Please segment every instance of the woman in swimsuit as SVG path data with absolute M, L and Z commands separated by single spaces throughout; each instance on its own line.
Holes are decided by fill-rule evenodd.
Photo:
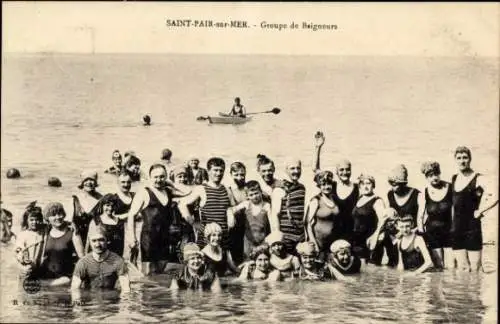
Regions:
M 102 197 L 103 195 L 96 190 L 98 183 L 97 181 L 98 177 L 97 173 L 93 171 L 83 171 L 80 177 L 82 181 L 78 187 L 80 189 L 78 193 L 72 196 L 73 200 L 73 216 L 72 221 L 75 225 L 75 229 L 81 237 L 83 244 L 86 244 L 87 235 L 90 222 L 94 216 L 95 212 L 95 208 L 98 202 Z
M 460 146 L 455 151 L 455 160 L 458 166 L 458 173 L 453 175 L 451 183 L 452 187 L 453 210 L 453 214 L 451 230 L 451 244 L 457 263 L 458 269 L 469 271 L 479 271 L 481 268 L 481 256 L 483 241 L 481 219 L 484 215 L 484 213 L 494 207 L 498 202 L 497 198 L 492 195 L 498 191 L 491 190 L 484 176 L 474 171 L 471 167 L 471 151 L 466 147 Z
M 283 233 L 279 231 L 274 231 L 266 237 L 265 241 L 269 247 L 271 256 L 270 258 L 270 262 L 273 267 L 280 272 L 283 278 L 296 277 L 300 266 L 300 262 L 298 258 L 292 254 L 288 254 L 283 241 L 284 237 Z
M 384 216 L 385 206 L 383 200 L 374 194 L 375 180 L 372 176 L 362 174 L 359 178 L 359 184 L 360 196 L 353 210 L 352 214 L 354 226 L 353 231 L 352 246 L 353 244 L 353 253 L 361 259 L 365 261 L 371 260 L 370 251 L 374 249 L 379 239 L 380 230 L 385 221 Z
M 351 244 L 345 240 L 341 239 L 332 243 L 330 247 L 331 254 L 330 254 L 328 262 L 327 267 L 333 277 L 338 280 L 346 280 L 348 276 L 360 273 L 362 265 L 361 259 L 356 256 L 352 254 L 351 248 Z
M 419 205 L 425 206 L 418 219 L 418 231 L 424 233 L 423 235 L 431 254 L 436 269 L 454 268 L 454 260 L 451 247 L 450 233 L 452 218 L 452 191 L 451 184 L 440 179 L 440 166 L 438 162 L 427 162 L 422 164 L 421 170 L 425 177 L 428 183 L 424 190 L 424 195 L 421 195 Z
M 228 271 L 233 273 L 237 273 L 237 269 L 232 259 L 231 252 L 227 250 L 223 250 L 221 246 L 222 236 L 222 228 L 216 223 L 210 223 L 205 226 L 204 233 L 204 237 L 207 239 L 208 243 L 202 250 L 204 256 L 205 264 L 214 272 L 220 277 L 225 276 Z
M 352 168 L 351 162 L 347 160 L 342 160 L 336 163 L 336 174 L 338 181 L 334 181 L 332 185 L 332 198 L 334 202 L 339 208 L 339 212 L 337 216 L 339 227 L 339 233 L 341 233 L 341 238 L 347 240 L 351 240 L 353 232 L 352 212 L 359 197 L 359 191 L 358 184 L 352 181 L 351 182 Z M 316 175 L 320 172 L 320 159 L 321 149 L 325 141 L 325 135 L 319 131 L 315 135 L 315 151 L 313 164 L 314 166 L 314 171 Z
M 322 193 L 315 196 L 310 200 L 306 215 L 306 225 L 308 240 L 315 243 L 317 249 L 320 254 L 320 259 L 325 260 L 329 247 L 334 241 L 342 236 L 342 228 L 338 217 L 340 210 L 338 206 L 334 201 L 332 196 L 333 180 L 333 174 L 328 171 L 322 171 L 316 177 L 316 182 Z
M 244 263 L 238 280 L 256 280 L 277 281 L 281 280 L 281 276 L 280 271 L 273 269 L 273 268 L 270 262 L 270 257 L 271 257 L 268 246 L 266 244 L 255 247 L 250 254 L 250 261 Z
M 298 271 L 298 279 L 305 280 L 323 280 L 331 278 L 329 270 L 325 272 L 324 263 L 320 262 L 317 262 L 318 251 L 316 248 L 316 244 L 312 242 L 302 242 L 296 245 L 296 250 L 299 256 L 300 262 L 300 267 Z

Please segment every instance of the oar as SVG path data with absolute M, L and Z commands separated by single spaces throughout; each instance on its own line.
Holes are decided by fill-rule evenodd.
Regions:
M 275 107 L 271 110 L 259 112 L 252 112 L 245 114 L 248 115 L 261 114 L 270 113 L 275 114 L 275 115 L 280 113 L 281 111 L 282 110 L 276 107 Z

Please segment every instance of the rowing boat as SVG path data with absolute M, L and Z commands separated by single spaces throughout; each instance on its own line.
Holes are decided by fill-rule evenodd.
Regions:
M 222 114 L 218 115 L 220 116 L 209 116 L 203 117 L 203 120 L 208 120 L 210 124 L 235 124 L 235 125 L 239 124 L 243 124 L 251 120 L 253 118 L 251 117 L 226 116 L 222 116 Z M 198 119 L 201 120 L 201 118 Z

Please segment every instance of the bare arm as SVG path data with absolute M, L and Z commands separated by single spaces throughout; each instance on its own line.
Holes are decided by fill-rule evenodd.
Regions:
M 368 243 L 369 241 L 368 247 L 372 250 L 374 249 L 377 243 L 380 232 L 382 228 L 385 224 L 387 218 L 386 215 L 385 210 L 385 206 L 383 200 L 379 198 L 374 198 L 377 200 L 374 204 L 374 209 L 376 213 L 378 221 L 377 223 L 377 227 L 374 233 L 368 238 Z
M 426 206 L 425 196 L 421 191 L 418 195 L 418 204 L 417 223 L 417 228 L 420 232 L 424 232 L 424 226 L 426 214 L 426 210 L 425 206 Z
M 178 290 L 179 288 L 178 282 L 176 278 L 173 278 L 171 282 L 170 289 L 173 290 Z
M 320 165 L 320 157 L 321 149 L 325 141 L 325 138 L 322 132 L 318 131 L 315 135 L 315 151 L 313 157 L 313 172 L 316 173 L 320 171 L 321 170 Z
M 433 264 L 432 259 L 425 243 L 425 242 L 422 237 L 417 235 L 415 238 L 415 248 L 419 249 L 424 259 L 424 264 L 416 270 L 414 271 L 415 275 L 423 272 L 430 268 Z
M 131 207 L 128 213 L 128 217 L 127 226 L 129 234 L 128 237 L 131 238 L 131 244 L 135 244 L 137 240 L 135 226 L 135 219 L 136 215 L 140 213 L 143 209 L 145 205 L 145 196 L 147 193 L 144 189 L 136 193 L 132 202 Z
M 229 269 L 235 274 L 239 273 L 238 272 L 238 269 L 235 264 L 232 258 L 230 251 L 226 251 L 227 255 L 227 261 Z
M 79 290 L 81 287 L 82 281 L 80 277 L 75 275 L 72 276 L 71 285 L 71 290 Z
M 227 210 L 226 214 L 228 223 L 228 226 L 230 229 L 234 227 L 236 222 L 235 216 L 234 214 L 239 211 L 247 209 L 249 205 L 249 201 L 247 199 L 239 204 L 233 207 L 229 207 Z
M 269 218 L 270 225 L 271 227 L 271 231 L 278 231 L 280 230 L 279 221 L 279 214 L 281 210 L 282 198 L 284 197 L 285 193 L 283 189 L 279 188 L 275 188 L 272 193 L 271 198 L 271 214 Z
M 130 290 L 130 282 L 128 274 L 123 274 L 118 277 L 120 285 L 121 291 L 123 293 L 129 292 Z
M 220 280 L 219 280 L 218 276 L 216 276 L 211 286 L 211 290 L 214 292 L 220 292 L 221 290 Z
M 76 252 L 79 258 L 82 258 L 85 254 L 85 252 L 81 236 L 79 234 L 75 234 L 75 232 L 73 232 L 72 239 L 73 244 Z
M 312 227 L 314 218 L 319 206 L 318 199 L 314 198 L 310 201 L 309 205 L 306 210 L 306 232 L 308 237 L 308 241 L 311 241 L 318 245 L 317 241 L 315 237 L 314 232 Z
M 475 217 L 478 218 L 484 216 L 483 214 L 494 207 L 498 204 L 498 198 L 495 190 L 491 190 L 492 185 L 487 182 L 483 175 L 478 176 L 477 186 L 483 188 L 483 194 L 478 208 L 475 213 Z
M 327 265 L 327 266 L 332 275 L 336 278 L 335 279 L 342 281 L 351 281 L 339 271 L 333 266 L 330 264 Z

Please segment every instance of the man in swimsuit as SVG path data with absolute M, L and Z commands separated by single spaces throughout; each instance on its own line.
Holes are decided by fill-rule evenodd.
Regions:
M 263 195 L 263 199 L 267 202 L 271 203 L 271 195 L 273 190 L 281 185 L 281 181 L 274 177 L 275 170 L 275 166 L 273 161 L 266 156 L 262 154 L 257 154 L 257 170 L 261 177 L 260 183 Z
M 130 284 L 127 267 L 123 258 L 108 249 L 108 245 L 107 234 L 104 228 L 97 226 L 94 230 L 90 231 L 88 237 L 93 251 L 79 260 L 75 267 L 72 279 L 71 288 L 74 295 L 78 295 L 79 288 L 115 289 L 116 281 L 119 281 L 122 294 L 130 291 Z
M 208 180 L 208 173 L 206 169 L 199 167 L 200 160 L 198 158 L 194 157 L 189 160 L 188 165 L 188 184 L 193 185 L 200 185 L 207 182 Z
M 454 154 L 459 172 L 451 178 L 453 201 L 451 239 L 453 252 L 457 261 L 457 265 L 459 269 L 469 271 L 471 270 L 476 272 L 481 269 L 481 260 L 483 240 L 481 219 L 485 212 L 493 208 L 498 202 L 497 197 L 493 197 L 494 192 L 487 183 L 482 175 L 474 171 L 471 167 L 471 151 L 466 147 L 461 146 L 456 149 Z
M 295 254 L 295 248 L 298 243 L 304 241 L 305 237 L 304 215 L 305 195 L 305 186 L 299 182 L 302 173 L 301 161 L 297 159 L 290 159 L 286 164 L 286 171 L 289 179 L 283 180 L 282 187 L 277 187 L 273 190 L 271 198 L 271 214 L 270 219 L 271 231 L 281 231 L 284 235 L 284 243 L 286 251 L 291 254 Z
M 194 188 L 192 193 L 179 201 L 179 209 L 185 219 L 191 224 L 194 222 L 193 217 L 189 211 L 188 206 L 199 200 L 199 208 L 201 225 L 197 242 L 203 248 L 207 243 L 203 233 L 206 225 L 213 222 L 218 224 L 222 229 L 222 249 L 229 249 L 228 223 L 226 213 L 231 204 L 230 198 L 226 187 L 222 184 L 225 168 L 225 163 L 223 159 L 218 157 L 214 157 L 209 159 L 207 163 L 208 175 L 208 182 Z
M 232 177 L 232 181 L 227 187 L 232 206 L 238 205 L 240 202 L 246 201 L 247 197 L 245 188 L 246 180 L 246 168 L 244 164 L 240 162 L 233 162 L 230 167 L 230 174 Z M 244 247 L 245 223 L 245 215 L 241 212 L 237 212 L 235 216 L 235 224 L 229 231 L 231 246 L 230 250 L 235 262 L 239 264 L 244 261 L 243 253 L 244 251 Z

